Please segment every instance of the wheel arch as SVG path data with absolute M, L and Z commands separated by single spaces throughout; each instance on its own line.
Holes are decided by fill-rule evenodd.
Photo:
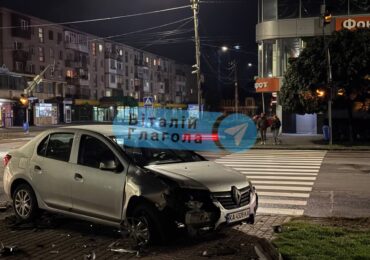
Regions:
M 11 185 L 10 191 L 10 195 L 13 200 L 13 195 L 17 187 L 23 184 L 25 184 L 29 186 L 30 186 L 34 193 L 35 191 L 31 184 L 26 180 L 22 178 L 17 178 L 19 179 L 14 180 Z

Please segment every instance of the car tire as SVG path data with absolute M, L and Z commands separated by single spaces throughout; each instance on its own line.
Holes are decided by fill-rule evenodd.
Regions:
M 34 192 L 32 188 L 27 184 L 22 184 L 17 187 L 16 188 L 13 194 L 13 208 L 16 216 L 18 220 L 25 222 L 28 222 L 34 220 L 37 215 L 39 210 L 38 207 L 37 200 Z
M 151 244 L 160 244 L 164 243 L 167 239 L 165 229 L 164 222 L 159 211 L 155 206 L 148 203 L 142 203 L 134 208 L 131 215 L 132 216 L 128 221 L 130 236 L 132 238 L 136 241 L 138 245 L 145 246 Z

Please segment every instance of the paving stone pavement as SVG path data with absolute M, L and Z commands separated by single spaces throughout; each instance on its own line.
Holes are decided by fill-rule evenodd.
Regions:
M 130 239 L 124 238 L 115 230 L 109 227 L 94 225 L 90 223 L 58 217 L 45 225 L 19 227 L 8 224 L 8 219 L 4 220 L 5 213 L 0 213 L 0 241 L 5 245 L 17 245 L 21 251 L 10 258 L 13 259 L 90 259 L 89 255 L 95 254 L 97 259 L 130 259 L 137 258 L 135 254 L 125 253 L 117 253 L 110 251 L 109 247 L 113 242 L 117 242 L 116 248 L 132 248 L 132 243 Z M 289 221 L 290 218 L 286 216 L 278 216 L 258 215 L 254 225 L 242 225 L 198 240 L 190 239 L 182 239 L 166 247 L 160 246 L 151 247 L 144 252 L 140 258 L 145 259 L 204 259 L 209 257 L 212 259 L 259 259 L 255 251 L 255 246 L 273 238 L 274 236 L 273 226 Z M 7 216 L 12 212 L 8 210 Z

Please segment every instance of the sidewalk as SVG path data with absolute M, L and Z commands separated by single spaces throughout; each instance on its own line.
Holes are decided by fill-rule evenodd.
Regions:
M 255 145 L 252 149 L 281 149 L 304 150 L 345 150 L 366 151 L 370 151 L 370 143 L 358 142 L 352 145 L 343 143 L 339 144 L 334 140 L 334 144 L 330 147 L 327 142 L 323 140 L 323 135 L 314 135 L 292 134 L 282 134 L 278 137 L 281 141 L 281 144 L 275 145 L 273 143 L 273 138 L 271 133 L 267 133 L 267 141 L 265 145 L 261 145 L 258 140 Z M 4 141 L 7 139 L 15 139 L 29 137 L 33 137 L 37 135 L 43 131 L 48 129 L 66 126 L 74 126 L 90 124 L 97 124 L 95 123 L 84 123 L 67 124 L 63 124 L 43 127 L 39 126 L 31 126 L 30 129 L 29 134 L 25 134 L 22 127 L 0 128 L 0 141 Z M 105 124 L 111 124 L 110 122 Z

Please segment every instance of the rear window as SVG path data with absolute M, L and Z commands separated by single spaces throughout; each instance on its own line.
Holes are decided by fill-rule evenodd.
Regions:
M 37 154 L 48 158 L 63 161 L 69 161 L 74 135 L 73 133 L 54 133 L 43 139 L 43 140 L 39 145 L 37 149 Z

